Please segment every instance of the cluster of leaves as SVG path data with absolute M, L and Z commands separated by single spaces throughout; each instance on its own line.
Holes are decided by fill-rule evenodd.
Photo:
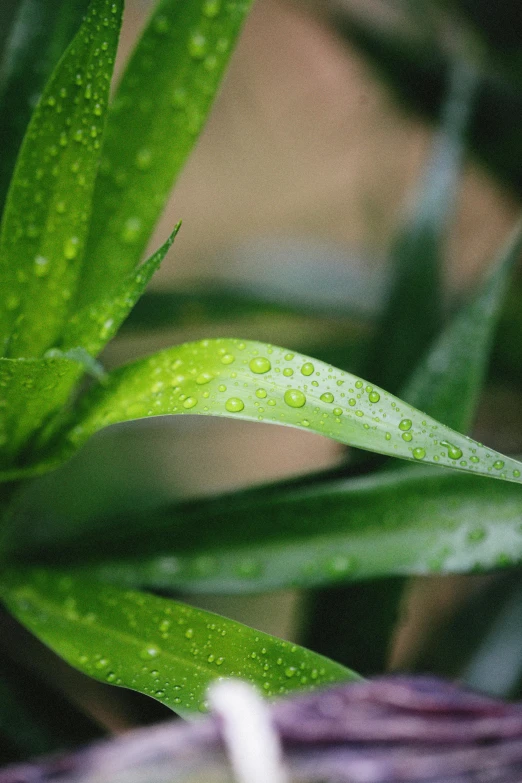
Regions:
M 5 198 L 0 237 L 0 286 L 4 297 L 0 317 L 0 477 L 3 482 L 0 593 L 6 608 L 25 626 L 72 665 L 99 680 L 142 691 L 184 715 L 203 708 L 206 687 L 215 678 L 233 674 L 253 681 L 268 697 L 358 676 L 322 655 L 153 593 L 249 593 L 294 586 L 317 587 L 374 577 L 488 569 L 518 561 L 521 555 L 522 464 L 467 437 L 475 412 L 510 274 L 522 246 L 521 231 L 511 238 L 472 297 L 449 318 L 440 311 L 442 250 L 463 152 L 462 140 L 478 76 L 462 61 L 454 64 L 447 106 L 416 207 L 393 247 L 394 277 L 388 302 L 364 345 L 362 377 L 289 349 L 243 339 L 211 339 L 175 346 L 106 373 L 96 358 L 122 325 L 174 241 L 179 225 L 158 251 L 141 264 L 144 248 L 177 176 L 201 130 L 250 4 L 249 0 L 160 0 L 110 103 L 109 91 L 123 9 L 122 0 L 93 0 L 58 64 L 56 53 L 81 16 L 82 3 L 41 2 L 40 11 L 49 23 L 57 15 L 60 29 L 33 16 L 26 0 L 16 21 L 0 84 L 3 117 L 11 118 L 4 179 L 13 172 Z M 213 415 L 279 424 L 318 432 L 341 443 L 411 463 L 408 471 L 377 460 L 353 459 L 340 476 L 329 474 L 238 493 L 215 500 L 158 508 L 151 513 L 104 520 L 80 539 L 64 530 L 43 547 L 20 530 L 18 491 L 26 480 L 54 469 L 72 456 L 95 432 L 116 423 L 165 414 Z M 25 129 L 27 105 L 34 97 L 34 40 L 48 29 L 44 47 L 54 68 Z M 9 715 L 21 694 L 4 679 L 0 726 L 17 744 L 22 734 Z M 228 291 L 227 306 L 248 314 L 267 303 Z M 176 293 L 169 300 L 176 320 Z

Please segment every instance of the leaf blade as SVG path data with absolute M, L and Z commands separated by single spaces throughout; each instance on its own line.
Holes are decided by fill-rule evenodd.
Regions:
M 59 444 L 58 450 L 76 449 L 96 431 L 111 424 L 156 415 L 194 413 L 222 416 L 287 425 L 321 433 L 337 441 L 372 451 L 415 461 L 440 465 L 521 483 L 520 465 L 517 461 L 493 451 L 448 428 L 384 391 L 349 373 L 335 369 L 317 360 L 277 347 L 251 341 L 219 339 L 183 344 L 122 367 L 110 374 L 104 387 L 97 387 L 85 397 L 67 434 L 67 445 Z
M 66 574 L 54 574 L 51 570 L 9 573 L 0 588 L 6 604 L 19 621 L 70 663 L 96 679 L 141 691 L 166 704 L 177 712 L 189 716 L 200 708 L 208 685 L 220 676 L 240 676 L 258 685 L 265 695 L 269 696 L 339 680 L 356 679 L 358 675 L 312 652 L 214 614 L 151 595 L 126 591 Z
M 6 306 L 0 313 L 0 340 L 3 355 L 11 358 L 40 356 L 55 342 L 67 317 L 83 257 L 92 197 L 97 170 L 111 75 L 120 27 L 122 1 L 92 0 L 85 21 L 59 63 L 45 89 L 32 117 L 20 151 L 2 219 L 0 239 L 0 285 L 6 297 Z
M 234 0 L 223 4 L 217 0 L 162 0 L 153 16 L 128 65 L 109 115 L 103 162 L 96 188 L 92 227 L 87 251 L 93 262 L 84 270 L 79 302 L 83 306 L 95 299 L 102 284 L 111 284 L 137 265 L 154 226 L 162 211 L 171 188 L 195 142 L 206 119 L 243 22 L 252 0 Z M 155 62 L 154 79 L 150 80 L 150 67 Z

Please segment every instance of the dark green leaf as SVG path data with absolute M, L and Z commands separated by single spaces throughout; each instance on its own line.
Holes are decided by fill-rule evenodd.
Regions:
M 56 411 L 61 411 L 69 399 L 72 387 L 81 374 L 83 369 L 81 364 L 70 359 L 57 357 L 41 359 L 0 359 L 0 387 L 2 391 L 0 397 L 0 465 L 6 468 L 10 466 L 11 462 L 32 435 L 38 431 Z
M 410 404 L 427 411 L 435 418 L 440 418 L 453 428 L 467 432 L 471 426 L 482 387 L 496 327 L 504 300 L 510 275 L 522 252 L 522 222 L 501 255 L 495 267 L 472 301 L 460 311 L 436 341 L 424 360 L 417 368 L 401 395 Z
M 166 704 L 180 714 L 189 714 L 204 707 L 205 692 L 210 683 L 219 677 L 238 676 L 255 684 L 268 696 L 274 696 L 331 682 L 358 678 L 353 672 L 317 654 L 214 614 L 148 594 L 126 591 L 94 581 L 48 571 L 21 571 L 8 574 L 0 590 L 6 604 L 19 621 L 72 665 L 99 680 L 140 691 Z
M 72 567 L 122 584 L 192 592 L 249 593 L 294 586 L 309 587 L 385 576 L 476 571 L 522 562 L 522 490 L 515 485 L 451 472 L 409 468 L 268 495 L 263 488 L 237 496 L 226 495 L 219 499 L 174 505 L 160 511 L 137 514 L 127 513 L 118 520 L 111 520 L 96 534 L 84 534 L 52 548 L 21 551 L 18 558 Z
M 162 0 L 135 51 L 120 85 L 108 120 L 102 167 L 96 188 L 92 227 L 88 245 L 89 266 L 85 268 L 79 293 L 79 304 L 86 305 L 97 299 L 102 288 L 112 285 L 136 266 L 173 185 L 204 124 L 241 27 L 251 4 L 250 0 Z
M 464 148 L 464 135 L 477 80 L 474 70 L 464 62 L 456 62 L 453 72 L 451 84 L 440 128 L 436 133 L 430 158 L 410 214 L 391 247 L 392 280 L 387 304 L 381 317 L 369 356 L 366 374 L 394 392 L 399 390 L 439 330 L 442 322 L 441 304 L 443 300 L 441 280 L 444 245 L 454 214 L 454 207 Z
M 18 151 L 33 109 L 45 82 L 80 25 L 82 15 L 87 7 L 87 0 L 21 0 L 0 65 L 0 137 L 2 141 L 2 154 L 0 158 L 0 214 L 3 207 Z
M 5 306 L 0 312 L 0 342 L 4 357 L 38 357 L 54 344 L 66 320 L 77 285 L 83 257 L 112 71 L 120 26 L 122 1 L 94 0 L 82 26 L 64 55 L 47 85 L 31 119 L 20 153 L 6 203 L 0 235 L 0 280 Z

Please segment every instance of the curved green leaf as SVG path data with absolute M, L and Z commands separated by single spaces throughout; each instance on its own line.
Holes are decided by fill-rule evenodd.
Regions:
M 251 593 L 290 587 L 310 587 L 387 576 L 457 572 L 468 573 L 522 562 L 522 491 L 515 485 L 451 472 L 409 468 L 268 495 L 263 487 L 248 493 L 177 505 L 109 521 L 97 534 L 82 532 L 81 536 L 43 551 L 42 547 L 17 553 L 19 559 L 79 570 L 122 585 L 198 593 Z
M 0 465 L 7 466 L 28 440 L 34 434 L 46 423 L 53 414 L 62 409 L 68 400 L 72 387 L 82 373 L 82 363 L 63 357 L 38 359 L 0 359 Z
M 136 266 L 173 185 L 204 124 L 241 27 L 251 4 L 250 0 L 161 0 L 130 61 L 109 114 L 102 166 L 96 187 L 91 231 L 88 246 L 89 266 L 84 269 L 79 296 L 80 306 L 97 299 L 101 288 L 112 285 Z
M 148 594 L 126 591 L 94 581 L 48 571 L 21 571 L 8 574 L 0 588 L 5 603 L 18 620 L 72 665 L 96 679 L 140 691 L 166 704 L 180 714 L 186 715 L 204 707 L 205 692 L 211 682 L 219 677 L 238 676 L 255 684 L 268 696 L 274 696 L 331 682 L 358 678 L 353 672 L 310 651 L 217 615 Z
M 120 27 L 122 0 L 92 0 L 88 13 L 78 33 L 66 51 L 45 89 L 32 117 L 18 158 L 3 217 L 0 238 L 0 286 L 6 305 L 0 312 L 0 343 L 3 355 L 11 357 L 38 357 L 54 344 L 66 320 L 76 288 L 83 257 L 112 71 Z
M 127 365 L 109 374 L 104 386 L 98 386 L 85 396 L 69 425 L 67 443 L 58 445 L 50 458 L 69 453 L 80 446 L 97 431 L 112 424 L 157 415 L 186 413 L 224 416 L 286 425 L 318 432 L 338 441 L 364 449 L 419 462 L 436 464 L 522 483 L 520 462 L 502 455 L 448 428 L 384 391 L 349 373 L 335 369 L 317 360 L 276 347 L 257 342 L 228 339 L 218 339 L 180 345 Z
M 0 158 L 0 212 L 3 207 L 17 154 L 33 109 L 42 87 L 78 28 L 88 0 L 22 0 L 19 5 L 0 64 L 0 137 L 2 141 L 2 154 Z
M 128 274 L 123 283 L 118 281 L 111 293 L 100 296 L 97 301 L 74 313 L 67 323 L 61 342 L 62 350 L 68 350 L 79 346 L 95 357 L 114 336 L 140 297 L 151 278 L 160 265 L 166 254 L 172 245 L 180 227 L 179 223 L 166 242 L 145 262 L 137 269 Z

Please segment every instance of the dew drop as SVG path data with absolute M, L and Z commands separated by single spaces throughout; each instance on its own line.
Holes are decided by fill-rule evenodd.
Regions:
M 301 371 L 302 375 L 307 376 L 311 376 L 314 371 L 314 365 L 310 362 L 306 362 L 301 366 Z
M 293 369 L 288 367 L 283 370 L 283 375 L 286 377 L 291 377 L 294 373 Z
M 304 406 L 306 402 L 306 397 L 302 391 L 295 389 L 290 389 L 285 392 L 284 396 L 284 400 L 287 405 L 293 408 L 300 408 Z
M 501 470 L 504 466 L 505 465 L 504 461 L 500 460 L 496 460 L 493 464 L 493 468 L 497 470 Z
M 226 401 L 225 405 L 226 411 L 234 413 L 239 412 L 244 409 L 244 401 L 237 397 L 231 397 Z
M 292 666 L 290 666 L 286 668 L 284 673 L 287 678 L 290 678 L 294 677 L 297 672 L 297 668 Z
M 196 377 L 196 383 L 199 385 L 204 385 L 210 382 L 214 377 L 211 373 L 207 372 L 203 372 Z
M 376 391 L 371 391 L 368 398 L 371 403 L 377 403 L 380 399 L 380 394 Z
M 72 260 L 76 258 L 78 254 L 79 246 L 79 241 L 78 237 L 74 236 L 67 239 L 64 244 L 63 251 L 64 255 L 67 260 Z
M 136 217 L 130 217 L 125 222 L 120 237 L 125 244 L 132 244 L 137 240 L 141 232 L 142 222 L 140 218 Z
M 151 151 L 147 148 L 142 148 L 137 152 L 135 160 L 135 164 L 138 169 L 143 171 L 148 169 L 150 167 L 152 160 L 152 155 Z
M 225 365 L 229 365 L 233 363 L 235 361 L 235 357 L 231 354 L 227 353 L 223 355 L 221 359 L 221 363 Z
M 203 7 L 203 15 L 208 18 L 211 19 L 215 18 L 219 15 L 221 7 L 221 0 L 206 0 Z
M 420 460 L 424 459 L 426 455 L 426 453 L 425 449 L 421 447 L 418 447 L 413 449 L 412 453 L 414 458 Z
M 258 399 L 263 399 L 267 397 L 267 392 L 266 390 L 262 388 L 258 388 L 255 393 L 256 397 L 260 398 Z
M 44 277 L 48 274 L 49 270 L 49 260 L 43 256 L 37 255 L 34 261 L 34 272 L 37 277 Z
M 190 409 L 194 408 L 197 404 L 198 401 L 197 398 L 188 396 L 182 404 L 185 409 Z
M 249 363 L 249 367 L 252 372 L 258 374 L 263 374 L 267 372 L 271 369 L 271 362 L 267 358 L 263 357 L 254 357 Z
M 325 392 L 320 396 L 320 400 L 326 403 L 332 403 L 334 400 L 334 396 L 333 394 L 329 392 Z
M 460 459 L 463 453 L 461 449 L 455 446 L 447 441 L 440 441 L 440 445 L 447 448 L 447 454 L 450 459 L 455 460 Z
M 412 421 L 406 418 L 401 420 L 398 426 L 400 430 L 405 431 L 407 431 L 411 429 L 412 425 Z
M 342 415 L 342 409 L 338 407 L 337 407 L 333 409 L 333 412 L 334 416 L 339 417 Z
M 470 457 L 470 462 L 473 462 L 471 463 L 476 464 L 480 462 L 480 458 L 475 455 L 474 455 Z
M 205 36 L 199 32 L 195 32 L 191 37 L 189 43 L 188 49 L 191 57 L 196 60 L 202 60 L 205 56 L 207 52 L 207 40 Z

